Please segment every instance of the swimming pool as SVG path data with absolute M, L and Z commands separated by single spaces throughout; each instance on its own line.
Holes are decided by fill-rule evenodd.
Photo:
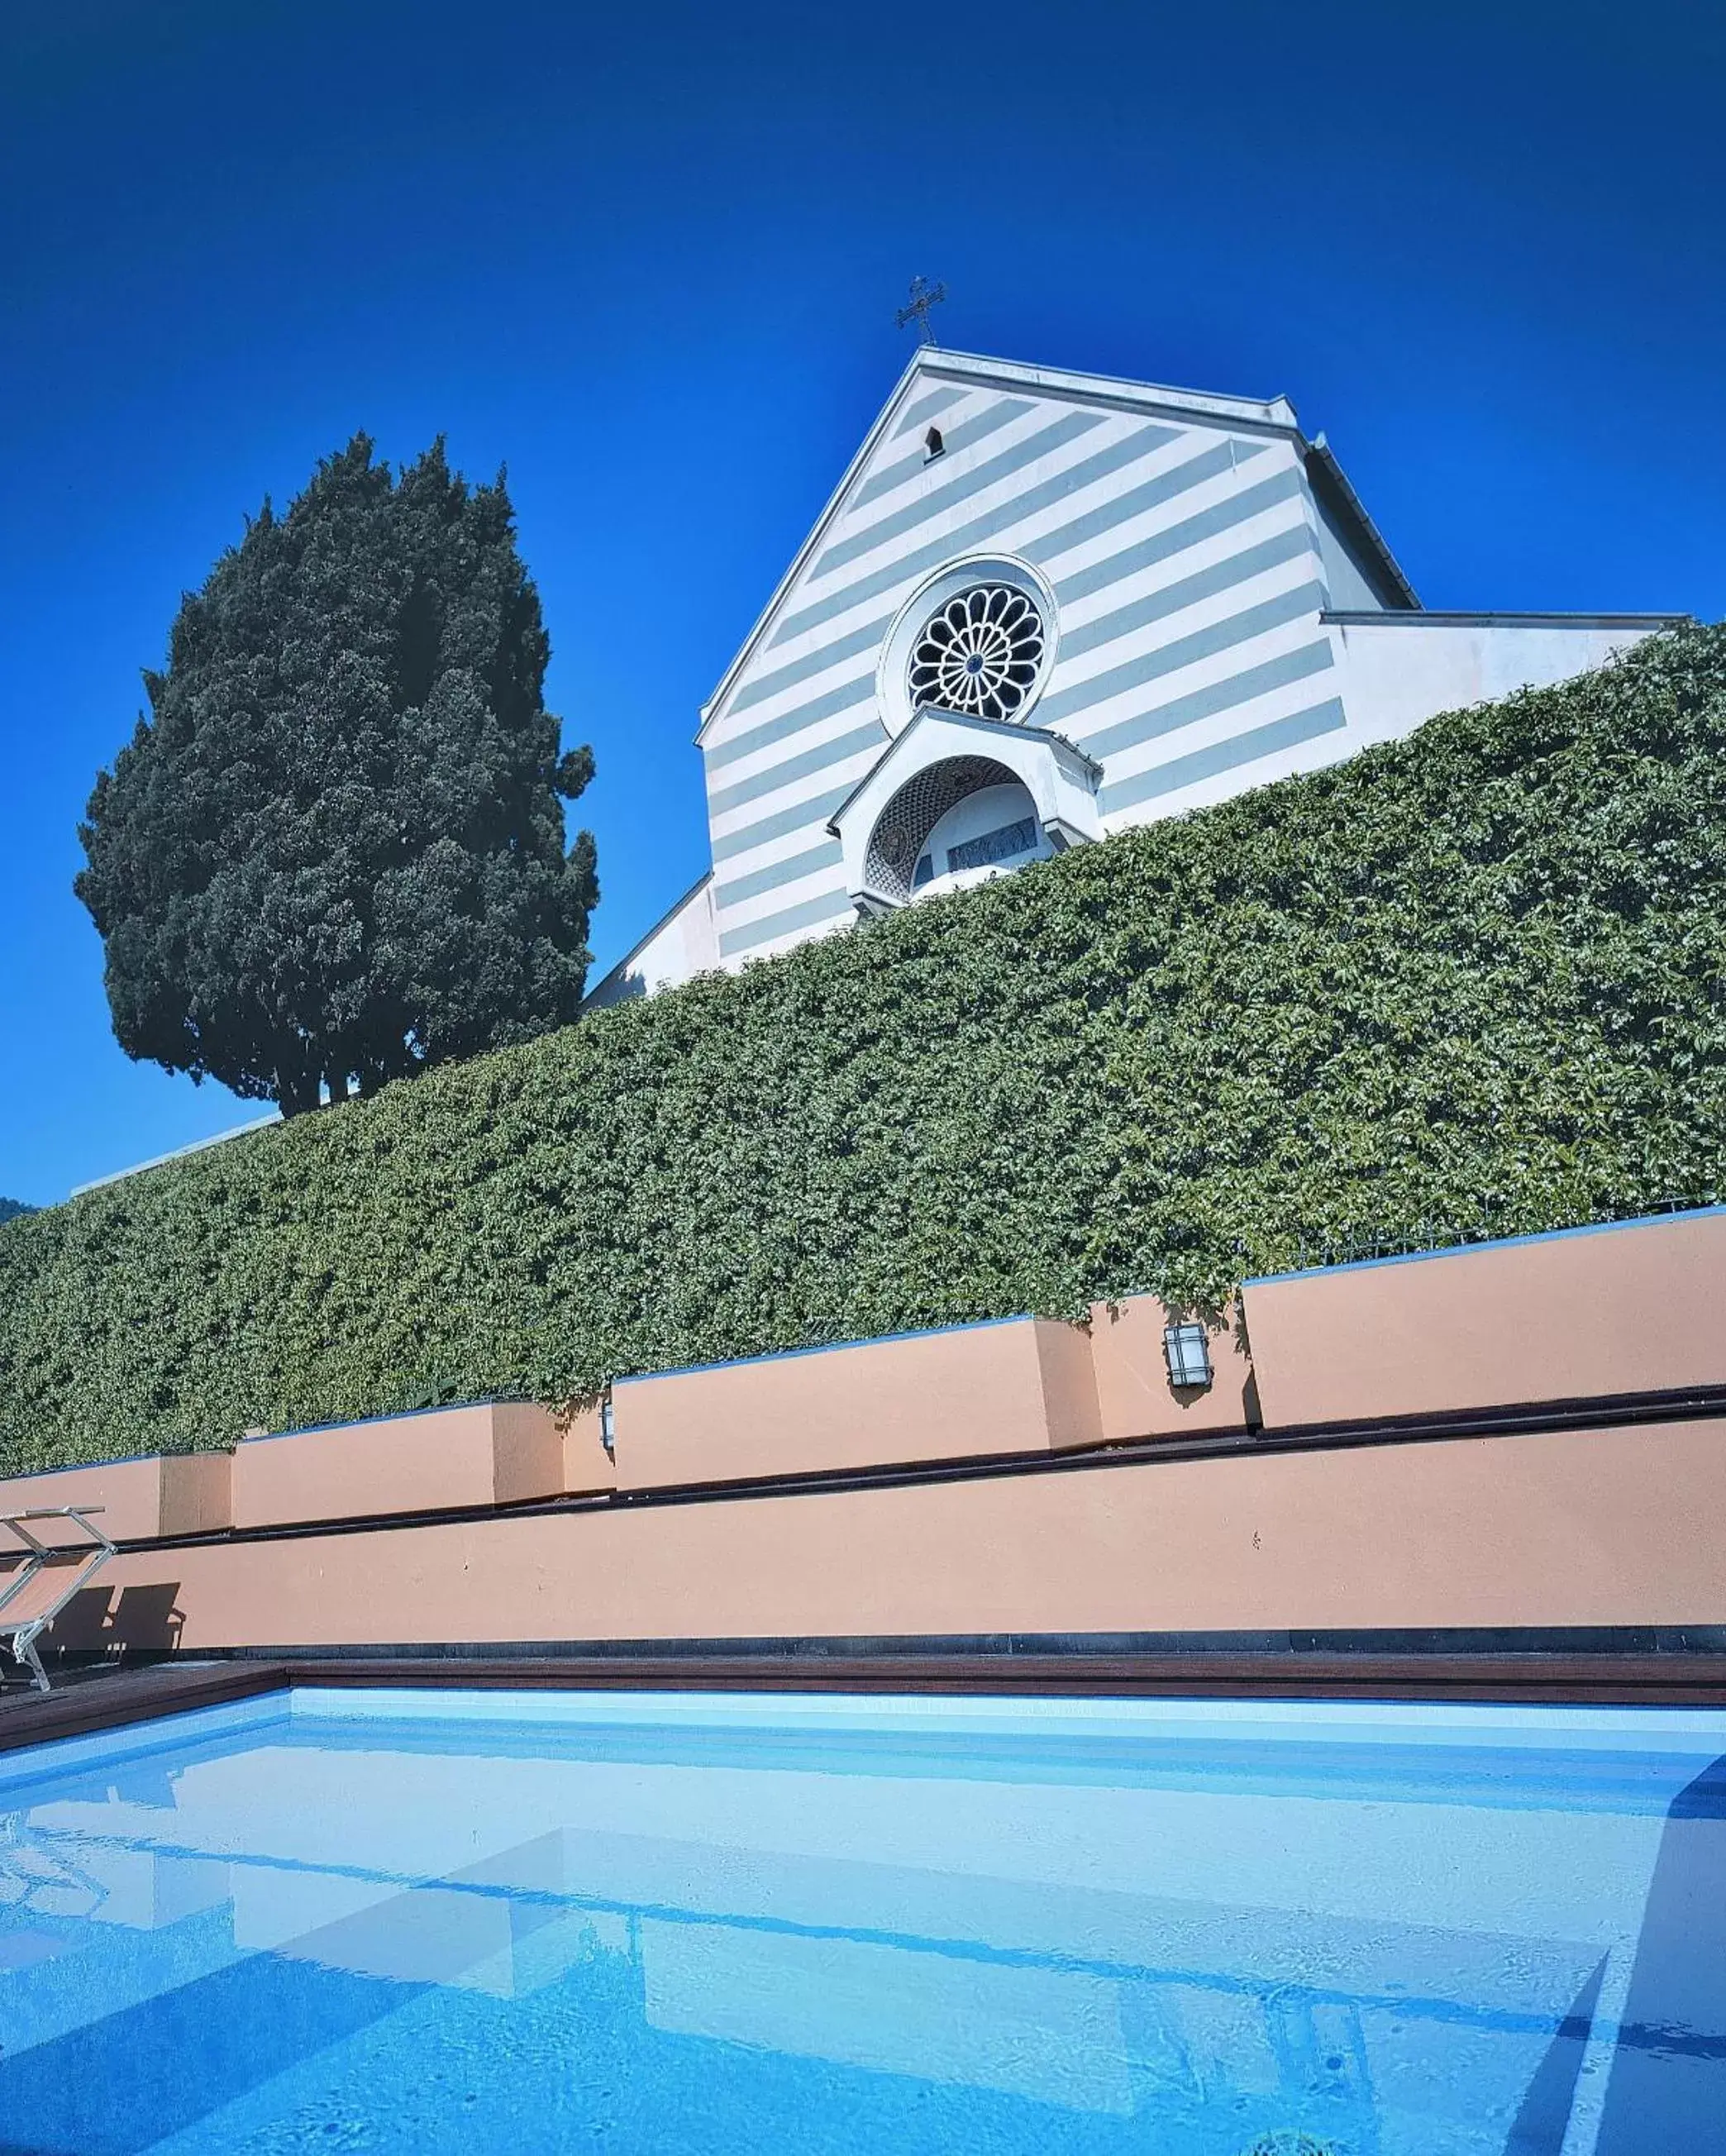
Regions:
M 304 1690 L 0 1758 L 0 2156 L 288 2156 L 288 2152 L 773 2152 L 948 2156 L 1231 2156 L 1316 2147 L 1343 2156 L 1690 2156 L 1726 2146 L 1726 1715 L 1670 1712 L 1295 1704 Z

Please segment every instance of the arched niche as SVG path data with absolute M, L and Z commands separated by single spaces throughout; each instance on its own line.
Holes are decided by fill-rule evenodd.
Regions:
M 1073 745 L 1047 732 L 927 708 L 917 715 L 835 814 L 829 828 L 841 842 L 850 894 L 860 912 L 890 911 L 921 896 L 1097 838 L 1102 832 L 1096 797 L 1098 767 Z

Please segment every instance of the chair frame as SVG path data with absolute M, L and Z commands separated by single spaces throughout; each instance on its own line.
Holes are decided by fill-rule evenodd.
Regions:
M 46 1692 L 52 1689 L 36 1643 L 75 1595 L 116 1551 L 116 1546 L 92 1520 L 105 1509 L 98 1505 L 35 1508 L 18 1513 L 0 1513 L 0 1528 L 8 1531 L 24 1559 L 0 1590 L 0 1643 L 5 1643 L 21 1667 L 29 1671 L 36 1690 Z M 54 1558 L 66 1555 L 66 1546 L 41 1541 L 31 1525 L 54 1520 L 70 1520 L 90 1538 L 86 1547 L 70 1546 L 80 1558 L 64 1589 L 48 1607 L 15 1622 L 8 1622 L 7 1608 Z

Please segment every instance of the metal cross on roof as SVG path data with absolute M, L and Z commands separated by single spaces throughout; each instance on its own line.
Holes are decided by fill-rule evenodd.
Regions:
M 937 343 L 928 319 L 930 308 L 944 300 L 947 295 L 944 282 L 931 285 L 921 275 L 914 276 L 911 283 L 909 303 L 896 311 L 896 326 L 902 329 L 914 321 L 917 322 L 922 341 L 932 346 Z

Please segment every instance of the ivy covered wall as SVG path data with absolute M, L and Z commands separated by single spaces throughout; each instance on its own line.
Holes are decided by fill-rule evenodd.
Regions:
M 242 1430 L 355 1418 L 434 1398 L 583 1394 L 618 1374 L 1021 1311 L 1078 1314 L 1090 1299 L 1149 1288 L 1179 1303 L 1213 1304 L 1238 1280 L 1353 1235 L 1517 1233 L 1721 1194 L 1726 1176 L 1726 627 L 1675 631 L 1576 683 L 1431 721 L 1411 739 L 816 943 L 734 977 L 715 977 L 238 1141 L 0 1226 L 0 1463 L 11 1468 L 232 1441 Z

